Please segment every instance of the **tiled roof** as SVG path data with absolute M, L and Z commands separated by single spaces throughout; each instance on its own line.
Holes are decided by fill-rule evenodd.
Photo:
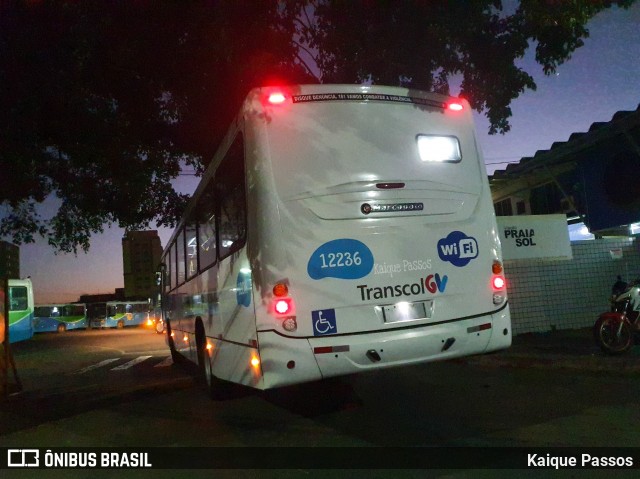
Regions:
M 549 150 L 538 150 L 533 157 L 523 157 L 518 164 L 509 164 L 506 169 L 496 171 L 490 176 L 490 180 L 503 180 L 514 178 L 540 167 L 574 160 L 577 153 L 595 144 L 627 131 L 628 133 L 635 128 L 637 129 L 633 134 L 637 146 L 640 142 L 640 132 L 637 128 L 640 124 L 640 105 L 633 111 L 617 111 L 609 122 L 594 122 L 587 132 L 578 132 L 571 134 L 568 140 L 563 142 L 554 142 Z

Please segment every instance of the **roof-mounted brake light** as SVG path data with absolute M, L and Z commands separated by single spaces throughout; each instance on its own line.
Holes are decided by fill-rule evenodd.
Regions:
M 281 92 L 273 92 L 269 94 L 267 99 L 270 104 L 282 104 L 286 99 L 285 95 Z
M 448 110 L 457 111 L 462 111 L 463 109 L 464 108 L 462 103 L 460 102 L 454 101 L 447 103 L 447 108 Z

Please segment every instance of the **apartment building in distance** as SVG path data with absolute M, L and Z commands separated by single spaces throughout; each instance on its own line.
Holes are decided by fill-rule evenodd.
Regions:
M 13 279 L 20 278 L 20 248 L 12 243 L 4 241 L 0 241 L 0 280 L 9 279 L 9 278 Z
M 122 239 L 124 284 L 124 295 L 126 300 L 146 300 L 157 296 L 156 272 L 161 258 L 162 248 L 159 236 L 156 230 L 126 232 Z

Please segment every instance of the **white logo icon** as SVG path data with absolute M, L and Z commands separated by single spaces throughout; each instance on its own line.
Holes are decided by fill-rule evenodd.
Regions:
M 39 467 L 39 449 L 8 449 L 7 455 L 8 467 Z

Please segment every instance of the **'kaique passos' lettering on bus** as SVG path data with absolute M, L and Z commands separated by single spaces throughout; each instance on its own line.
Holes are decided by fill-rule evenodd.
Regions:
M 438 292 L 443 293 L 446 288 L 448 280 L 448 275 L 441 276 L 437 273 L 433 275 L 429 275 L 423 280 L 413 283 L 408 283 L 400 285 L 393 285 L 378 287 L 369 287 L 365 284 L 355 286 L 360 290 L 361 300 L 364 301 L 393 298 L 407 296 L 423 295 L 429 293 L 434 294 Z

